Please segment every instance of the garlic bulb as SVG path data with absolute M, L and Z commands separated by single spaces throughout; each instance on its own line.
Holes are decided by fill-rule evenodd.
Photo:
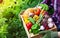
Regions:
M 49 23 L 48 26 L 50 28 L 52 28 L 54 25 L 54 23 Z
M 40 30 L 44 30 L 45 29 L 43 25 L 41 27 L 40 25 Z
M 48 23 L 51 23 L 53 21 L 52 18 L 48 18 Z

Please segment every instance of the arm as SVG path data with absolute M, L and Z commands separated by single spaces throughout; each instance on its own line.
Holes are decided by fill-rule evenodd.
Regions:
M 60 38 L 60 32 L 58 32 L 58 37 Z

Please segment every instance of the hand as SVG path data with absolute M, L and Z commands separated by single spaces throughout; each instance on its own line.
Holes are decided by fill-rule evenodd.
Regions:
M 49 30 L 47 31 L 42 31 L 39 33 L 43 35 L 43 37 L 41 38 L 58 38 L 58 32 L 54 32 Z
M 46 31 L 42 31 L 38 34 L 42 34 L 44 36 L 41 38 L 51 38 L 51 35 L 52 31 L 48 30 Z

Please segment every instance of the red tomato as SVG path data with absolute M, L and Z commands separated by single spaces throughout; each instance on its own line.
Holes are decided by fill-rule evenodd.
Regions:
M 32 26 L 32 23 L 30 22 L 26 24 L 28 30 L 30 30 Z
M 39 15 L 41 11 L 38 7 L 34 12 L 36 14 L 34 15 Z

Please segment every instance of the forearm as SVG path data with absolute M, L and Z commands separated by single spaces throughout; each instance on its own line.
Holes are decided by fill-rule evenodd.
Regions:
M 60 32 L 58 32 L 58 37 L 60 38 Z

